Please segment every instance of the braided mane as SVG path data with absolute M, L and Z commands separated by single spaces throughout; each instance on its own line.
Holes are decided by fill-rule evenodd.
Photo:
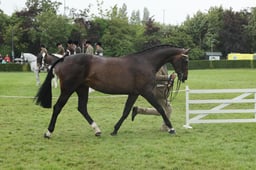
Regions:
M 163 45 L 158 45 L 144 49 L 144 50 L 130 54 L 128 55 L 135 55 L 144 53 L 149 52 L 156 49 L 161 48 L 183 48 L 181 47 L 180 47 L 172 45 L 166 44 L 161 44 Z

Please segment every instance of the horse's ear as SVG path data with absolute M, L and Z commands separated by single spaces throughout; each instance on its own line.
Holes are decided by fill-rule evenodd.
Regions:
M 185 49 L 185 54 L 188 54 L 191 49 L 189 48 L 190 49 Z

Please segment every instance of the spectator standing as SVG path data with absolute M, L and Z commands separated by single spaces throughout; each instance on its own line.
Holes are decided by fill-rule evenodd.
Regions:
M 96 45 L 95 54 L 98 55 L 103 56 L 103 51 L 104 51 L 102 47 L 102 44 L 99 42 L 97 42 Z
M 46 53 L 47 55 L 48 52 L 45 46 L 46 45 L 41 45 L 40 48 L 40 52 L 41 54 Z
M 57 47 L 58 49 L 56 53 L 62 55 L 63 56 L 65 52 L 65 50 L 61 43 L 57 43 Z
M 48 52 L 48 51 L 45 46 L 45 45 L 42 44 L 40 47 L 40 54 L 38 58 L 37 59 L 37 67 L 40 69 L 38 70 L 43 70 L 43 69 L 48 67 L 46 65 L 45 67 L 44 58 L 44 54 L 45 56 Z
M 73 41 L 72 40 L 68 40 L 67 44 L 67 48 L 66 51 L 65 56 L 67 56 L 75 54 L 74 46 L 73 45 Z
M 10 63 L 11 61 L 11 59 L 9 55 L 7 53 L 5 57 L 4 58 L 4 59 L 6 63 Z
M 81 47 L 79 45 L 78 41 L 74 41 L 74 45 L 75 53 L 77 54 L 82 52 Z
M 91 42 L 87 40 L 85 44 L 86 49 L 85 54 L 88 54 L 93 55 L 94 53 L 94 49 L 91 44 Z

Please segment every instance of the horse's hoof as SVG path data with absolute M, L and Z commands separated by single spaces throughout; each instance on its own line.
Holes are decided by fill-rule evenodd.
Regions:
M 44 134 L 44 138 L 49 139 L 50 139 L 50 135 L 49 137 L 45 132 Z
M 101 136 L 101 132 L 96 132 L 95 135 L 96 136 L 98 137 Z
M 117 132 L 113 132 L 109 135 L 114 136 L 118 135 L 117 134 Z
M 176 133 L 175 129 L 172 129 L 167 132 L 170 134 L 175 135 Z

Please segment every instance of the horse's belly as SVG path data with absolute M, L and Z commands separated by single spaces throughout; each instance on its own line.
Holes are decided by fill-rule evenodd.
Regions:
M 128 94 L 132 93 L 134 89 L 132 85 L 129 82 L 129 85 L 124 83 L 124 81 L 121 81 L 117 82 L 111 81 L 111 83 L 109 82 L 102 82 L 98 81 L 100 82 L 89 83 L 89 86 L 94 89 L 101 92 L 111 94 Z

